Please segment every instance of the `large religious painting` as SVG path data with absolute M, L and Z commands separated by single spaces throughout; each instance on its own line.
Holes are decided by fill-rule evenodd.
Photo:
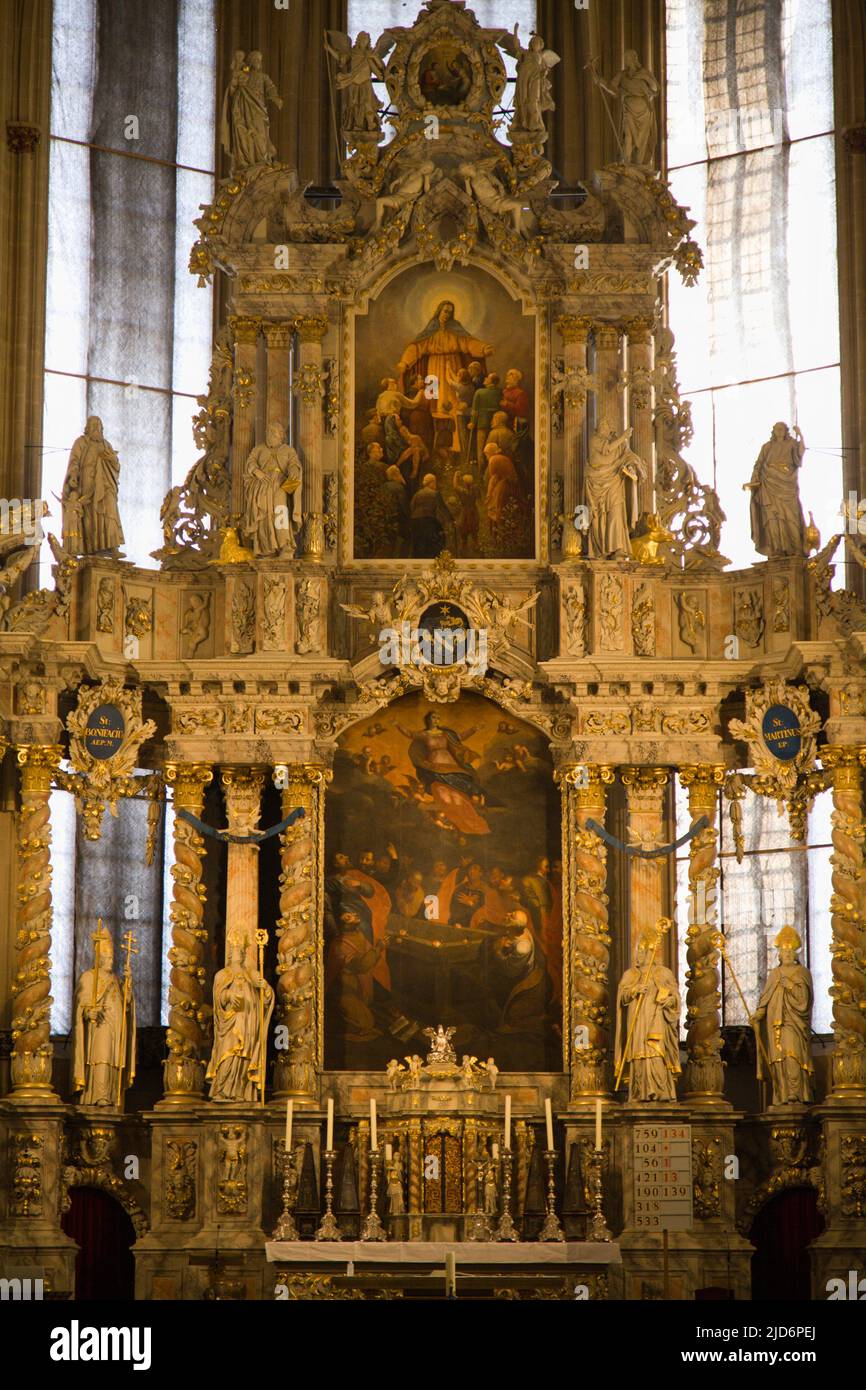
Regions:
M 432 559 L 444 550 L 465 559 L 533 558 L 535 529 L 534 360 L 534 321 L 494 278 L 473 267 L 443 273 L 422 265 L 397 276 L 356 320 L 354 514 L 354 555 L 360 559 Z
M 442 1024 L 456 1028 L 453 1043 L 459 1056 L 491 1057 L 504 1070 L 559 1070 L 562 1064 L 563 923 L 560 850 L 560 803 L 546 741 L 536 730 L 479 696 L 467 694 L 448 706 L 429 704 L 420 693 L 405 697 L 344 734 L 335 762 L 326 815 L 325 1004 L 325 1066 L 330 1069 L 379 1069 L 390 1060 L 428 1052 L 424 1029 Z

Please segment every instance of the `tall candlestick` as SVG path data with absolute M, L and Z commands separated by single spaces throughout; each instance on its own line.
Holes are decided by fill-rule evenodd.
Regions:
M 553 1136 L 553 1127 L 551 1102 L 550 1098 L 545 1098 L 545 1113 L 547 1140 L 547 1147 L 548 1151 L 553 1151 L 554 1147 Z
M 376 1102 L 375 1098 L 370 1097 L 370 1123 L 371 1149 L 378 1149 L 377 1134 Z
M 329 1098 L 327 1104 L 327 1127 L 326 1148 L 329 1152 L 333 1150 L 334 1107 L 333 1098 Z
M 385 1148 L 385 1158 L 387 1163 L 391 1162 L 393 1154 L 392 1144 L 386 1141 Z
M 596 1098 L 595 1105 L 595 1148 L 598 1152 L 602 1147 L 602 1103 L 600 1098 Z
M 505 1119 L 504 1142 L 504 1147 L 507 1152 L 511 1147 L 511 1097 L 508 1093 L 505 1097 Z
M 285 1145 L 286 1154 L 291 1150 L 293 1121 L 293 1099 L 287 1099 L 286 1110 Z

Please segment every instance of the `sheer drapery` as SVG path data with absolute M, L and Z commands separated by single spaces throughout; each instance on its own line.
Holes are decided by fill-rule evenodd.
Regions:
M 121 461 L 120 502 L 128 558 L 150 566 L 149 553 L 161 543 L 159 508 L 167 488 L 184 476 L 196 456 L 191 430 L 196 394 L 205 388 L 212 337 L 212 294 L 197 287 L 186 266 L 200 204 L 212 196 L 215 50 L 213 0 L 158 0 L 144 7 L 132 0 L 55 0 L 54 10 L 43 478 L 43 496 L 60 493 L 70 447 L 90 414 L 98 414 Z
M 748 793 L 742 802 L 745 854 L 742 863 L 737 863 L 727 800 L 720 796 L 717 813 L 720 830 L 719 878 L 716 909 L 716 922 L 726 939 L 726 949 L 750 1010 L 755 1007 L 769 970 L 778 962 L 773 940 L 784 925 L 793 925 L 803 940 L 801 959 L 812 972 L 814 988 L 813 1031 L 828 1035 L 832 1030 L 831 972 L 830 967 L 831 828 L 832 796 L 827 791 L 818 796 L 808 818 L 805 844 L 792 842 L 787 814 L 780 815 L 774 801 Z M 688 855 L 681 852 L 676 865 L 676 910 L 679 944 L 678 958 L 681 990 L 686 988 L 686 933 L 689 921 Z M 725 1026 L 744 1025 L 749 1021 L 731 972 L 723 966 L 722 1022 Z M 677 837 L 687 832 L 691 822 L 687 792 L 677 784 Z
M 824 538 L 840 528 L 839 511 L 843 496 L 840 392 L 830 0 L 671 0 L 667 4 L 667 91 L 668 161 L 673 192 L 698 221 L 694 235 L 704 250 L 705 268 L 696 288 L 685 288 L 675 276 L 669 278 L 669 317 L 676 336 L 682 389 L 692 402 L 696 436 L 688 455 L 702 477 L 713 481 L 728 518 L 720 548 L 739 566 L 759 559 L 750 539 L 748 497 L 741 489 L 776 419 L 801 427 L 808 446 L 800 479 L 804 512 L 812 511 Z

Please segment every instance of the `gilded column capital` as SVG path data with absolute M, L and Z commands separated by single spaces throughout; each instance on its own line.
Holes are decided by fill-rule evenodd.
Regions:
M 13 154 L 30 154 L 35 151 L 39 142 L 41 133 L 39 127 L 28 123 L 6 121 L 6 137 L 7 149 Z
M 678 769 L 679 782 L 689 793 L 689 804 L 693 809 L 710 810 L 715 808 L 718 789 L 723 786 L 726 773 L 725 767 L 721 765 L 700 764 L 683 766 Z
M 250 834 L 257 828 L 261 812 L 261 800 L 265 779 L 265 768 L 254 765 L 228 765 L 220 767 L 220 780 L 225 798 L 229 832 L 236 834 Z
M 555 325 L 565 343 L 578 343 L 585 344 L 588 334 L 592 327 L 592 319 L 577 315 L 565 314 L 556 319 Z
M 593 325 L 597 347 L 601 349 L 615 349 L 619 347 L 621 334 L 621 326 L 607 322 L 596 321 Z
M 329 321 L 326 315 L 298 315 L 292 322 L 292 326 L 297 333 L 302 343 L 321 343 L 328 329 Z
M 315 788 L 324 789 L 333 778 L 332 770 L 323 766 L 314 764 L 288 764 L 274 770 L 273 781 L 282 792 L 282 806 L 284 815 L 296 808 L 309 809 L 313 803 Z
M 290 323 L 274 323 L 266 322 L 261 326 L 269 348 L 286 349 L 291 345 L 292 327 Z
M 23 791 L 42 792 L 50 792 L 52 780 L 64 755 L 64 748 L 60 745 L 21 744 L 16 747 L 17 762 L 21 770 L 21 787 Z
M 205 789 L 213 779 L 213 768 L 207 763 L 190 763 L 170 762 L 165 765 L 164 774 L 166 783 L 174 788 L 174 803 L 177 807 L 189 809 L 200 805 Z
M 630 345 L 649 345 L 654 326 L 653 319 L 645 317 L 636 317 L 625 321 L 625 327 Z
M 620 769 L 621 780 L 630 792 L 638 796 L 645 795 L 651 795 L 662 792 L 666 786 L 670 776 L 670 768 L 665 766 L 625 766 Z
M 827 745 L 820 749 L 818 754 L 825 770 L 831 773 L 834 786 L 854 788 L 860 786 L 862 766 L 866 763 L 866 749 L 857 745 Z
M 229 324 L 235 343 L 254 344 L 262 327 L 262 320 L 257 317 L 231 315 L 229 319 Z

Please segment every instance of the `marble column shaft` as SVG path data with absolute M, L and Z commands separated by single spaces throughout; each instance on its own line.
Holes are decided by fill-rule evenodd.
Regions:
M 864 870 L 864 825 L 861 761 L 866 757 L 866 750 L 848 746 L 828 745 L 820 751 L 821 762 L 830 773 L 833 799 L 832 826 L 832 894 L 831 898 L 833 1027 L 835 1047 L 832 1059 L 832 1101 L 862 1104 L 866 1098 L 866 924 L 866 874 Z
M 571 381 L 563 387 L 562 411 L 563 419 L 563 484 L 564 514 L 567 519 L 563 531 L 563 556 L 580 554 L 577 534 L 571 522 L 577 505 L 583 496 L 583 445 L 586 408 L 586 388 L 580 385 L 587 372 L 587 339 L 592 320 L 572 315 L 564 315 L 557 320 L 556 325 L 563 339 L 563 363 L 566 376 Z
M 206 981 L 204 912 L 205 890 L 201 882 L 205 840 L 194 827 L 176 812 L 185 810 L 201 819 L 205 789 L 212 779 L 212 771 L 207 764 L 168 763 L 165 770 L 166 781 L 173 789 L 175 814 L 174 829 L 173 899 L 171 906 L 172 945 L 170 952 L 169 1021 L 166 1038 L 168 1053 L 164 1066 L 165 1100 L 177 1103 L 202 1099 L 204 1084 L 204 1050 L 207 1038 L 205 985 Z
M 631 447 L 644 463 L 647 477 L 639 483 L 639 512 L 652 512 L 654 508 L 654 447 L 652 397 L 652 376 L 653 354 L 652 321 L 648 319 L 635 319 L 627 321 L 627 372 L 629 407 L 629 422 L 632 427 Z
M 236 518 L 242 514 L 244 498 L 244 470 L 247 459 L 256 441 L 256 377 L 257 343 L 262 324 L 257 318 L 232 316 L 229 321 L 234 340 L 234 409 L 232 433 L 231 515 Z
M 11 1075 L 14 1099 L 55 1099 L 52 1084 L 52 1047 L 50 1033 L 51 992 L 50 961 L 52 913 L 50 845 L 51 831 L 49 801 L 52 781 L 64 752 L 60 745 L 20 745 L 16 753 L 20 771 L 20 804 L 17 839 L 17 897 L 16 971 L 13 986 Z
M 725 769 L 721 766 L 701 765 L 680 768 L 680 784 L 687 789 L 692 823 L 702 817 L 708 819 L 709 825 L 689 841 L 689 924 L 686 937 L 688 962 L 686 1001 L 687 1036 L 686 1097 L 692 1104 L 720 1104 L 723 1098 L 724 1074 L 720 1054 L 722 1044 L 719 952 L 713 942 L 717 930 L 718 836 L 717 825 L 718 791 L 724 780 Z
M 286 430 L 288 435 L 290 411 L 290 352 L 292 331 L 290 324 L 265 323 L 263 329 L 267 346 L 266 415 L 267 425 L 278 424 Z
M 618 430 L 623 429 L 623 398 L 620 386 L 621 362 L 621 331 L 618 325 L 596 321 L 594 328 L 596 351 L 595 369 L 597 408 L 597 425 L 606 419 Z
M 233 843 L 228 842 L 225 937 L 228 944 L 230 935 L 243 936 L 250 967 L 257 960 L 255 934 L 258 924 L 259 847 L 255 844 Z M 229 834 L 247 835 L 258 829 L 265 773 L 263 768 L 252 766 L 223 766 L 220 770 L 221 785 L 225 799 Z
M 322 343 L 329 324 L 326 315 L 308 315 L 296 317 L 294 324 L 298 339 L 298 358 L 294 381 L 294 390 L 299 399 L 298 430 L 298 450 L 303 464 L 302 511 L 304 519 L 303 546 L 304 559 L 321 560 L 324 554 L 323 511 L 323 471 L 322 462 L 324 381 L 322 367 Z
M 621 768 L 621 778 L 627 790 L 629 825 L 632 843 L 641 848 L 651 848 L 668 842 L 666 804 L 669 769 L 665 767 L 632 766 Z M 665 915 L 665 897 L 663 877 L 667 866 L 666 856 L 647 858 L 631 854 L 629 861 L 628 959 L 633 961 L 636 942 L 643 932 L 654 929 L 660 917 Z M 673 946 L 667 934 L 662 940 L 659 957 L 664 965 L 673 966 Z

